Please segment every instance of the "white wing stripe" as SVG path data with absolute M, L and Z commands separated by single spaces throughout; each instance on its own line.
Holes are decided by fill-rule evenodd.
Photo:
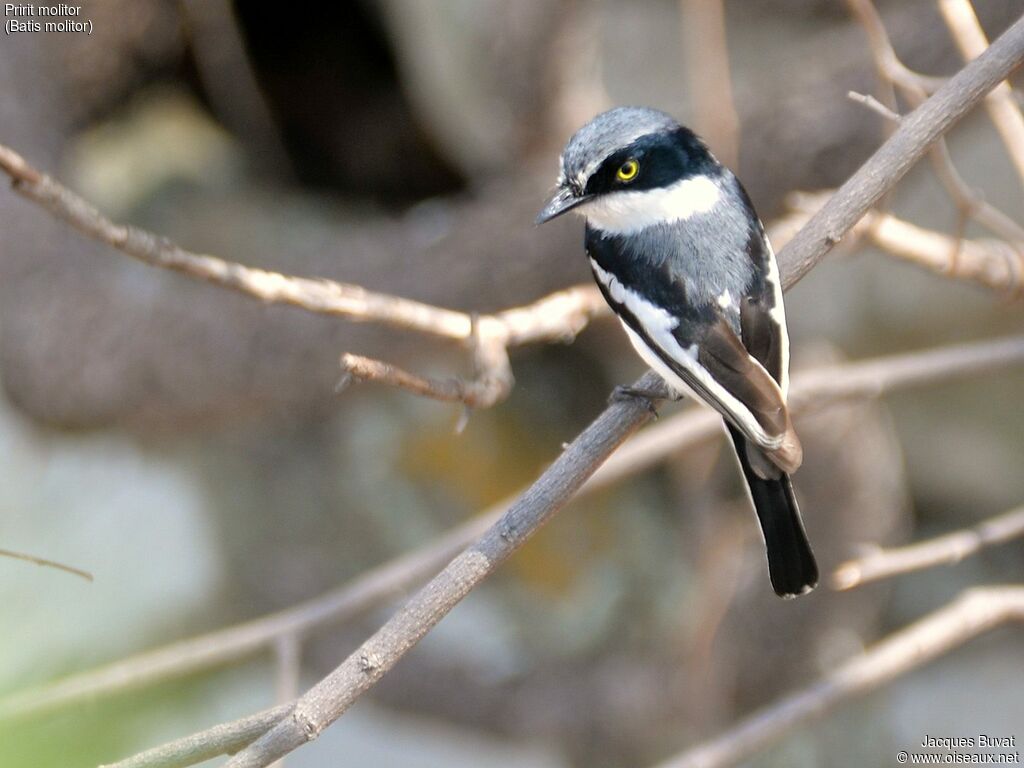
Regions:
M 699 363 L 695 346 L 684 349 L 671 333 L 680 322 L 666 310 L 648 301 L 629 288 L 591 259 L 592 268 L 597 279 L 604 286 L 612 300 L 622 305 L 639 321 L 647 336 L 666 357 L 676 362 L 700 384 L 755 442 L 768 451 L 782 444 L 782 436 L 773 438 L 768 435 L 747 407 L 713 378 L 710 372 Z M 714 408 L 665 363 L 658 351 L 651 349 L 646 340 L 620 319 L 630 340 L 639 355 L 674 389 Z

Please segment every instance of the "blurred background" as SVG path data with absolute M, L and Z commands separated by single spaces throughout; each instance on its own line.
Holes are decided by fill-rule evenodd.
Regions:
M 616 323 L 599 320 L 573 343 L 516 350 L 513 396 L 454 431 L 459 409 L 369 384 L 335 393 L 340 352 L 366 354 L 439 376 L 470 373 L 466 351 L 382 326 L 354 324 L 254 300 L 139 264 L 78 234 L 11 192 L 0 197 L 0 545 L 88 569 L 95 581 L 0 558 L 0 696 L 304 601 L 432 538 L 528 483 L 602 408 L 611 389 L 643 371 Z M 654 105 L 715 134 L 715 91 L 700 104 L 700 37 L 692 35 L 694 3 L 665 0 L 363 0 L 304 8 L 213 0 L 91 0 L 81 6 L 94 34 L 18 34 L 0 40 L 0 139 L 112 217 L 166 235 L 187 249 L 292 274 L 327 277 L 460 310 L 494 312 L 589 279 L 578 220 L 533 227 L 567 137 L 601 108 L 624 103 Z M 945 604 L 967 586 L 1020 580 L 1024 552 L 1019 541 L 963 562 L 842 594 L 823 585 L 809 598 L 784 603 L 771 594 L 757 530 L 729 456 L 716 444 L 685 452 L 569 507 L 450 615 L 333 729 L 287 758 L 288 766 L 646 766 L 716 734 L 742 715 L 804 685 L 885 634 Z M 797 422 L 808 458 L 796 481 L 809 534 L 826 574 L 864 543 L 899 544 L 971 525 L 1024 499 L 1024 373 L 1011 370 L 827 410 Z M 885 137 L 884 119 L 846 98 L 847 91 L 875 92 L 876 75 L 864 31 L 837 0 L 739 0 L 724 5 L 738 137 L 737 169 L 765 222 L 785 213 L 785 194 L 839 185 Z M 826 259 L 787 298 L 795 368 L 1003 335 L 1021 329 L 1020 307 L 987 290 L 927 273 L 865 248 Z M 926 735 L 1023 734 L 1024 645 L 1018 631 L 1001 629 L 789 736 L 751 766 L 879 766 Z M 2 768 L 95 766 L 275 703 L 274 665 L 265 653 L 236 664 L 0 725 Z M 951 153 L 966 180 L 1019 222 L 1024 212 L 1020 183 L 985 113 L 977 110 L 950 135 Z M 890 0 L 878 4 L 900 57 L 919 71 L 945 76 L 963 63 L 932 0 Z M 924 163 L 889 198 L 891 209 L 916 224 L 954 233 L 959 214 Z M 325 675 L 389 615 L 390 605 L 355 622 L 311 634 L 302 646 L 302 687 Z M 977 0 L 975 8 L 991 40 L 1021 13 L 1020 0 Z

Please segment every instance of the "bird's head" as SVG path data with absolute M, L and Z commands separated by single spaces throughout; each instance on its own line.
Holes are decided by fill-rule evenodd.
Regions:
M 590 222 L 602 230 L 621 232 L 633 230 L 668 219 L 679 219 L 680 204 L 687 208 L 686 215 L 713 207 L 718 198 L 718 185 L 714 182 L 722 168 L 698 137 L 666 113 L 643 107 L 620 107 L 600 114 L 575 133 L 562 152 L 556 192 L 535 220 L 540 224 L 573 210 L 584 215 Z

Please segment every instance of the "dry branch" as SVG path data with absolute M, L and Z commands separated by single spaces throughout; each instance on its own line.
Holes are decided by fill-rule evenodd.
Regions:
M 915 225 L 886 212 L 871 210 L 851 230 L 852 237 L 865 239 L 888 254 L 951 278 L 975 282 L 1010 297 L 1019 298 L 1024 294 L 1024 242 L 1012 244 L 996 239 L 961 239 Z M 774 223 L 770 229 L 774 241 L 786 241 L 797 230 L 828 200 L 830 192 L 816 193 L 793 193 L 786 198 L 792 213 Z
M 915 109 L 925 102 L 934 83 L 907 68 L 897 56 L 881 18 L 871 0 L 847 0 L 847 4 L 866 32 L 878 73 L 890 94 L 895 86 Z M 940 138 L 929 151 L 929 159 L 936 174 L 960 211 L 961 227 L 969 219 L 973 219 L 1010 243 L 1024 243 L 1024 229 L 1003 212 L 980 197 L 963 179 L 952 162 L 946 142 Z
M 1017 20 L 987 51 L 946 82 L 920 106 L 902 119 L 898 128 L 864 165 L 840 187 L 835 196 L 812 218 L 787 247 L 787 265 L 792 269 L 791 280 L 799 279 L 820 259 L 820 255 L 837 242 L 888 190 L 892 188 L 946 131 L 984 97 L 989 90 L 1019 67 L 1024 57 L 1024 18 Z
M 1020 178 L 1024 183 L 1024 119 L 1008 82 L 1004 81 L 995 86 L 985 100 L 985 108 L 1000 135 Z M 939 8 L 965 61 L 969 61 L 980 55 L 988 46 L 988 41 L 969 0 L 939 0 Z
M 515 499 L 509 497 L 418 549 L 379 566 L 332 591 L 286 610 L 140 654 L 33 689 L 13 694 L 0 701 L 0 721 L 37 716 L 75 703 L 132 690 L 238 660 L 275 646 L 283 637 L 303 638 L 315 630 L 348 621 L 420 584 L 500 518 Z M 835 365 L 796 373 L 790 391 L 790 402 L 794 415 L 809 414 L 850 399 L 876 397 L 918 386 L 943 383 L 1024 364 L 1024 336 Z M 641 432 L 622 447 L 578 490 L 577 499 L 653 466 L 680 451 L 721 436 L 720 418 L 710 410 L 695 408 L 663 420 Z
M 234 753 L 257 738 L 289 713 L 293 705 L 289 703 L 271 708 L 230 723 L 219 725 L 138 754 L 116 764 L 116 768 L 166 768 L 183 765 L 193 765 L 226 754 Z M 99 768 L 115 768 L 113 764 Z
M 52 560 L 25 553 L 4 549 L 0 549 L 0 557 L 5 557 L 25 561 L 39 566 L 52 568 L 66 572 L 84 579 L 88 581 L 93 581 L 93 575 L 87 571 L 65 564 Z
M 457 399 L 472 407 L 485 408 L 504 400 L 513 383 L 507 348 L 529 343 L 572 340 L 592 318 L 608 311 L 595 286 L 581 286 L 557 292 L 527 306 L 476 317 L 472 315 L 366 289 L 359 286 L 329 280 L 297 277 L 252 267 L 185 250 L 168 239 L 132 226 L 113 223 L 80 197 L 34 167 L 12 149 L 0 144 L 0 168 L 12 178 L 14 189 L 81 232 L 151 266 L 160 267 L 239 292 L 264 302 L 292 305 L 314 313 L 338 316 L 358 322 L 374 322 L 473 345 L 476 380 L 443 385 L 408 374 L 393 366 L 362 358 L 351 368 L 344 367 L 350 360 L 343 358 L 343 373 L 351 377 L 402 386 L 420 394 L 444 400 Z
M 967 591 L 955 601 L 876 644 L 812 685 L 754 713 L 718 737 L 661 764 L 657 768 L 722 768 L 733 765 L 760 752 L 793 728 L 822 716 L 843 701 L 870 692 L 904 674 L 931 661 L 974 638 L 1009 621 L 1024 621 L 1024 586 L 976 588 Z
M 973 527 L 907 546 L 887 549 L 874 547 L 864 556 L 843 563 L 837 567 L 832 576 L 831 583 L 836 590 L 848 590 L 879 580 L 941 565 L 953 565 L 989 546 L 997 545 L 1024 536 L 1024 506 L 985 521 Z

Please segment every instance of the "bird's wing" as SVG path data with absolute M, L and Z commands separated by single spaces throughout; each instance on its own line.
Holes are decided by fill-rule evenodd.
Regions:
M 771 454 L 785 471 L 794 471 L 800 464 L 802 452 L 790 419 L 783 394 L 776 379 L 736 334 L 725 318 L 719 314 L 714 324 L 709 326 L 697 350 L 697 364 L 711 375 L 712 380 L 744 406 L 769 439 L 768 444 L 755 433 L 747 436 Z M 770 352 L 775 339 L 768 326 L 757 338 L 762 347 Z M 733 412 L 731 420 L 744 432 L 749 431 Z M 772 360 L 770 353 L 765 359 Z
M 802 450 L 789 416 L 784 397 L 779 385 L 763 364 L 753 357 L 720 311 L 714 308 L 713 323 L 703 323 L 698 335 L 691 324 L 658 324 L 649 320 L 639 308 L 630 307 L 627 300 L 619 313 L 627 327 L 677 379 L 737 427 L 745 436 L 767 452 L 781 469 L 788 472 L 795 471 L 802 461 Z M 771 330 L 759 332 L 771 341 Z M 762 347 L 770 350 L 771 346 L 758 337 Z

